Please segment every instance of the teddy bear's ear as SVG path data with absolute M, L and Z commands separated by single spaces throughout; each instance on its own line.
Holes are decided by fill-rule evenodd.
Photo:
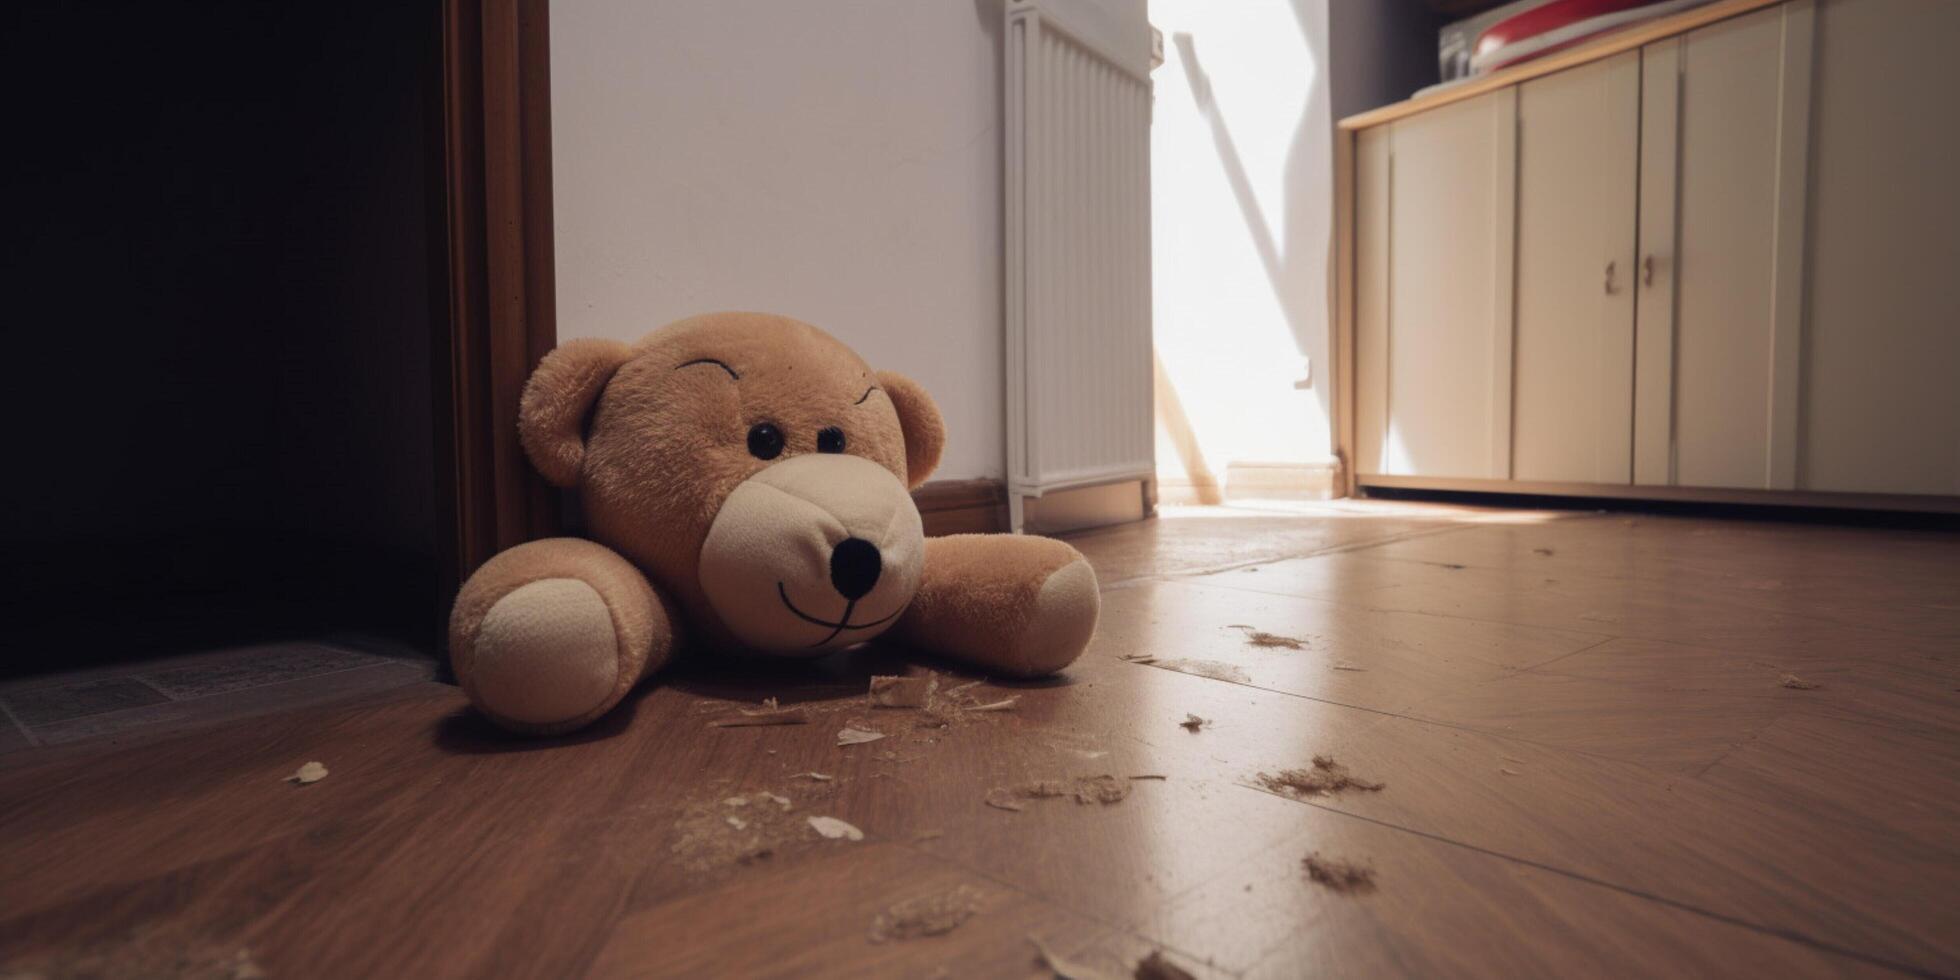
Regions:
M 902 428 L 906 453 L 908 486 L 913 489 L 924 483 L 939 463 L 945 440 L 944 424 L 937 406 L 923 388 L 909 378 L 891 371 L 877 371 L 876 376 L 880 385 L 895 406 Z
M 564 343 L 546 355 L 527 381 L 520 400 L 518 424 L 521 442 L 536 469 L 553 485 L 568 489 L 576 486 L 585 449 L 586 425 L 597 399 L 617 369 L 630 358 L 630 350 L 624 342 L 602 339 L 575 339 Z

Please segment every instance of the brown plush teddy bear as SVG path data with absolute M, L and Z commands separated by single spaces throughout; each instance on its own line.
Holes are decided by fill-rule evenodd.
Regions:
M 925 480 L 939 460 L 945 433 L 937 408 L 920 386 L 896 373 L 873 371 L 845 345 L 815 327 L 777 315 L 728 313 L 691 318 L 657 330 L 634 345 L 593 339 L 569 341 L 544 358 L 522 393 L 519 424 L 523 446 L 547 481 L 578 492 L 592 539 L 554 538 L 523 544 L 499 554 L 472 575 L 456 599 L 448 633 L 455 674 L 477 708 L 508 729 L 541 734 L 569 731 L 599 718 L 684 645 L 779 656 L 815 656 L 890 632 L 910 645 L 1002 675 L 1033 676 L 1056 672 L 1079 656 L 1093 634 L 1100 606 L 1096 575 L 1075 548 L 1054 539 L 1013 535 L 963 535 L 926 539 L 909 490 Z

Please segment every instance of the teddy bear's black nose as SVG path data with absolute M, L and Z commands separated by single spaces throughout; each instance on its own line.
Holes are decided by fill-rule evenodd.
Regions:
M 856 538 L 848 538 L 835 546 L 830 562 L 830 578 L 837 591 L 849 600 L 856 600 L 869 593 L 875 585 L 881 573 L 881 556 L 877 547 L 868 541 Z

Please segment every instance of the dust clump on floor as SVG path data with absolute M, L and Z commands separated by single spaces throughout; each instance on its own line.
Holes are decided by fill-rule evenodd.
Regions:
M 963 884 L 945 891 L 912 899 L 892 905 L 875 917 L 869 929 L 867 938 L 872 944 L 944 935 L 956 929 L 981 910 L 983 895 L 978 889 Z
M 1334 795 L 1347 790 L 1373 792 L 1385 789 L 1385 783 L 1371 781 L 1354 776 L 1345 766 L 1328 756 L 1313 756 L 1311 768 L 1282 770 L 1278 774 L 1258 773 L 1256 778 L 1260 786 L 1271 792 L 1294 796 Z
M 297 785 L 308 785 L 324 779 L 328 774 L 328 769 L 319 761 L 309 761 L 301 766 L 292 774 L 285 779 Z
M 1104 775 L 1077 777 L 1073 780 L 1059 779 L 1032 780 L 1013 787 L 995 787 L 985 794 L 982 802 L 999 809 L 1021 813 L 1025 808 L 1022 801 L 1067 798 L 1071 797 L 1080 805 L 1111 805 L 1126 799 L 1132 788 L 1129 780 L 1103 773 Z
M 1156 661 L 1155 666 L 1183 673 L 1230 682 L 1244 684 L 1250 682 L 1250 677 L 1243 669 L 1235 665 L 1219 661 L 1205 660 L 1179 659 Z
M 1818 683 L 1806 680 L 1792 673 L 1784 673 L 1780 680 L 1780 687 L 1796 690 L 1815 690 L 1822 686 Z
M 1209 720 L 1193 714 L 1187 713 L 1186 719 L 1178 724 L 1181 727 L 1192 733 L 1196 733 L 1205 726 L 1209 724 Z
M 1375 890 L 1375 872 L 1373 868 L 1360 863 L 1322 856 L 1319 852 L 1314 852 L 1302 859 L 1302 866 L 1311 880 L 1338 893 L 1365 893 Z
M 921 709 L 929 704 L 937 681 L 937 674 L 922 677 L 902 676 L 871 676 L 869 684 L 869 699 L 872 707 Z
M 1255 629 L 1245 625 L 1236 624 L 1230 627 L 1245 631 L 1248 645 L 1265 648 L 1282 648 L 1294 650 L 1304 650 L 1308 643 L 1304 639 L 1281 635 Z

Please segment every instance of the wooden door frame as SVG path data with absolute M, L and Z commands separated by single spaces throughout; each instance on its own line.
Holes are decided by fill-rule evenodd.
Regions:
M 536 364 L 556 343 L 551 167 L 548 0 L 439 0 L 440 76 L 432 121 L 441 148 L 436 203 L 441 232 L 433 237 L 438 281 L 434 303 L 438 499 L 444 506 L 441 596 L 444 610 L 460 582 L 492 555 L 517 543 L 557 533 L 558 498 L 526 460 L 517 433 L 517 410 L 524 382 Z

